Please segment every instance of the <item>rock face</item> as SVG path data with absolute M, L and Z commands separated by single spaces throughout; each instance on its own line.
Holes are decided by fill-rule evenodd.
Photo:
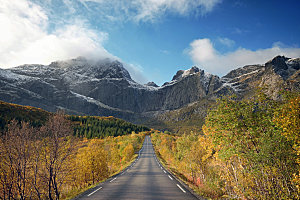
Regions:
M 264 65 L 254 65 L 242 67 L 232 71 L 222 78 L 205 72 L 197 67 L 193 67 L 188 70 L 181 70 L 176 73 L 171 81 L 159 86 L 152 82 L 144 85 L 139 84 L 132 80 L 130 75 L 120 62 L 108 60 L 101 60 L 97 62 L 91 62 L 82 57 L 70 60 L 53 62 L 49 65 L 24 65 L 9 69 L 0 69 L 0 100 L 23 105 L 29 105 L 42 108 L 49 111 L 54 111 L 58 109 L 64 109 L 69 113 L 89 115 L 102 115 L 106 116 L 111 115 L 135 122 L 139 122 L 144 119 L 152 117 L 158 113 L 179 109 L 191 103 L 196 102 L 204 98 L 214 99 L 221 95 L 234 93 L 240 95 L 245 95 L 255 87 L 261 85 L 275 85 L 275 82 L 285 82 L 293 78 L 297 88 L 299 84 L 299 79 L 300 59 L 290 59 L 280 56 L 278 56 Z

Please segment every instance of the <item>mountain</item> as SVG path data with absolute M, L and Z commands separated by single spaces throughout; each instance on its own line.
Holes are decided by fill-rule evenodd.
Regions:
M 263 88 L 264 92 L 274 99 L 278 99 L 280 97 L 279 92 L 280 89 L 287 89 L 300 92 L 300 58 L 291 59 L 283 56 L 277 56 L 263 65 L 248 65 L 231 71 L 226 75 L 221 78 L 222 85 L 211 94 L 195 102 L 174 110 L 165 112 L 158 116 L 157 115 L 157 120 L 150 120 L 149 124 L 157 127 L 161 129 L 165 129 L 165 127 L 173 131 L 182 133 L 191 131 L 200 132 L 204 121 L 204 119 L 207 113 L 207 109 L 215 103 L 215 98 L 223 94 L 227 95 L 234 94 L 240 99 L 250 97 L 254 94 L 258 87 Z
M 299 88 L 299 78 L 300 58 L 290 59 L 282 56 L 278 56 L 263 65 L 251 65 L 233 70 L 223 77 L 219 77 L 205 72 L 197 67 L 193 67 L 188 70 L 181 70 L 176 73 L 171 81 L 159 86 L 152 82 L 144 85 L 138 83 L 133 80 L 128 72 L 119 61 L 114 61 L 107 59 L 93 62 L 81 57 L 75 59 L 54 62 L 49 65 L 24 65 L 9 69 L 0 69 L 0 100 L 13 103 L 38 107 L 50 111 L 55 111 L 58 109 L 63 109 L 70 114 L 112 116 L 119 117 L 137 123 L 141 123 L 157 121 L 161 122 L 171 120 L 171 118 L 166 116 L 171 113 L 198 103 L 204 101 L 211 102 L 222 95 L 235 94 L 242 97 L 251 94 L 255 87 L 260 86 L 267 86 L 270 88 L 267 92 L 276 97 L 277 84 L 282 84 L 291 83 L 294 87 Z

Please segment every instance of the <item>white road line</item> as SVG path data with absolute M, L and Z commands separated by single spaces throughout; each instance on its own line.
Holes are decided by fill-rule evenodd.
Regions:
M 99 190 L 103 188 L 101 187 L 97 189 L 91 193 L 86 196 L 90 196 Z
M 168 176 L 172 181 L 173 179 L 169 174 Z
M 162 167 L 159 168 L 164 169 Z
M 178 186 L 182 191 L 182 192 L 186 193 L 186 192 L 181 186 L 177 184 L 177 188 Z
M 166 173 L 165 169 L 164 171 L 163 169 L 164 173 Z
M 109 182 L 112 182 L 117 179 L 117 177 L 113 179 Z

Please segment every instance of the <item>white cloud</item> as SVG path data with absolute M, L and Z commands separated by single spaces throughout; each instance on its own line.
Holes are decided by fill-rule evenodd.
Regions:
M 140 65 L 135 63 L 133 64 L 134 63 L 129 63 L 123 62 L 125 63 L 124 66 L 127 69 L 131 76 L 131 78 L 140 83 L 144 84 L 148 82 L 148 80 L 145 76 L 143 71 L 143 67 Z
M 159 52 L 165 54 L 166 55 L 170 55 L 171 54 L 170 51 L 166 50 L 159 50 Z
M 0 33 L 0 66 L 4 68 L 11 67 L 27 63 L 31 63 L 48 64 L 55 60 L 61 60 L 79 56 L 84 56 L 88 58 L 103 58 L 107 57 L 112 58 L 116 58 L 105 50 L 102 45 L 102 42 L 108 38 L 108 34 L 103 32 L 98 32 L 87 27 L 85 25 L 82 21 L 76 19 L 74 25 L 63 25 L 51 33 L 46 32 L 49 22 L 46 12 L 39 6 L 26 0 L 18 1 L 2 0 L 0 8 L 0 22 L 2 29 Z
M 220 37 L 218 38 L 218 42 L 219 42 L 223 45 L 227 46 L 228 47 L 232 47 L 235 43 L 236 42 L 228 38 L 224 38 Z
M 121 20 L 132 20 L 137 22 L 144 21 L 144 22 L 148 21 L 153 22 L 162 17 L 164 14 L 169 13 L 177 14 L 183 16 L 194 14 L 199 15 L 199 14 L 203 15 L 207 13 L 212 11 L 215 6 L 223 0 L 121 0 L 111 0 L 107 1 L 101 0 L 80 0 L 81 3 L 88 7 L 88 3 L 91 2 L 97 3 L 102 6 L 99 7 L 100 11 L 106 13 L 104 14 L 114 13 L 115 17 L 119 18 Z
M 261 64 L 265 63 L 269 60 L 278 55 L 283 55 L 289 57 L 300 57 L 300 48 L 294 48 L 284 47 L 280 46 L 278 42 L 274 43 L 272 47 L 265 49 L 259 49 L 255 51 L 243 48 L 238 48 L 237 50 L 223 54 L 219 53 L 214 47 L 210 39 L 206 38 L 202 39 L 197 39 L 190 43 L 190 46 L 187 50 L 187 52 L 195 64 L 200 65 L 199 67 L 203 68 L 205 71 L 222 76 L 229 72 L 230 70 L 247 65 L 252 64 Z
M 214 48 L 212 44 L 209 39 L 206 38 L 202 39 L 194 40 L 190 45 L 191 49 L 190 49 L 189 53 L 192 58 L 193 61 L 197 63 L 205 62 L 211 60 L 215 57 L 217 53 Z
M 1 0 L 0 7 L 0 22 L 1 26 L 0 37 L 0 68 L 9 68 L 24 64 L 48 64 L 57 60 L 63 60 L 83 56 L 89 59 L 95 60 L 107 58 L 123 61 L 121 59 L 111 54 L 103 47 L 103 43 L 108 40 L 109 34 L 97 31 L 88 27 L 83 19 L 72 18 L 72 24 L 56 24 L 57 28 L 50 33 L 48 29 L 51 22 L 49 18 L 49 7 L 42 8 L 38 5 L 27 0 L 20 0 L 16 1 L 6 0 Z M 143 73 L 142 67 L 134 64 L 123 64 L 127 68 L 134 80 L 144 83 L 146 79 Z M 64 3 L 72 3 L 68 0 L 64 0 Z M 52 2 L 48 1 L 47 6 Z

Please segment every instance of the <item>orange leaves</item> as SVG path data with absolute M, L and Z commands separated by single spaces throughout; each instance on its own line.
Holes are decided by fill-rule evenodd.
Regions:
M 287 139 L 293 143 L 293 147 L 295 152 L 297 156 L 298 169 L 298 173 L 294 173 L 293 176 L 293 180 L 297 187 L 299 194 L 300 192 L 300 139 L 300 95 L 298 94 L 287 94 L 286 97 L 285 101 L 277 110 L 274 120 L 275 124 L 280 128 L 281 128 L 282 132 L 281 132 Z
M 124 155 L 123 159 L 128 162 L 128 160 L 129 162 L 134 154 L 134 149 L 132 144 L 130 144 L 126 146 L 123 151 L 123 155 Z
M 78 150 L 78 153 L 76 157 L 76 171 L 75 175 L 77 176 L 77 180 L 79 185 L 86 183 L 95 184 L 93 183 L 98 182 L 105 178 L 109 175 L 108 169 L 107 158 L 107 152 L 103 149 L 102 145 L 102 141 L 94 139 L 89 142 L 87 147 L 84 147 Z

